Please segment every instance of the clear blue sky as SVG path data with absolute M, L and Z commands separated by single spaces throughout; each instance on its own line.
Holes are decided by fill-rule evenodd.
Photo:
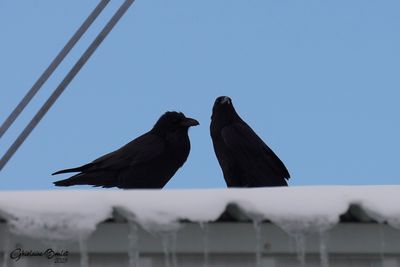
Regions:
M 291 172 L 290 185 L 352 184 L 399 184 L 400 122 L 400 1 L 386 1 L 316 1 L 261 0 L 239 1 L 137 0 L 54 106 L 0 174 L 0 189 L 50 189 L 53 181 L 67 176 L 50 176 L 53 171 L 83 164 L 117 148 L 150 129 L 161 114 L 168 110 L 177 110 L 199 120 L 201 125 L 190 130 L 192 150 L 186 163 L 168 184 L 166 188 L 198 188 L 225 187 L 221 171 L 215 157 L 209 135 L 211 109 L 215 96 L 230 95 L 239 113 L 280 157 Z M 0 121 L 3 121 L 94 7 L 98 1 L 2 0 L 0 4 Z M 0 154 L 4 153 L 11 142 L 44 101 L 121 2 L 113 0 L 108 9 L 40 93 L 7 135 L 0 140 Z

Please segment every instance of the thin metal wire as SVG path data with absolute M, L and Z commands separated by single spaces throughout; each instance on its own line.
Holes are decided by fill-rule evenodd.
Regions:
M 107 5 L 110 0 L 101 0 L 99 3 L 83 23 L 51 63 L 20 102 L 17 106 L 7 118 L 3 123 L 0 128 L 0 138 L 1 138 L 33 98 L 47 80 L 79 40 Z
M 7 151 L 0 161 L 0 172 L 9 160 L 32 131 L 51 107 L 57 99 L 62 93 L 76 75 L 106 37 L 120 19 L 125 13 L 134 1 L 135 0 L 126 0 L 124 2 L 98 35 L 94 41 L 90 45 L 84 53 L 75 64 L 65 77 L 55 90 L 36 114 L 30 122 Z

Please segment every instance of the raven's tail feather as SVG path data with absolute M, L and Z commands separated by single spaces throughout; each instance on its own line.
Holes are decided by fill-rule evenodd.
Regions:
M 73 168 L 61 170 L 56 172 L 52 173 L 52 175 L 62 174 L 63 173 L 76 172 L 80 172 L 81 168 L 82 167 L 77 167 L 79 168 Z
M 74 183 L 76 182 L 72 181 L 72 179 L 63 179 L 65 180 L 60 180 L 53 183 L 56 186 L 71 186 L 76 184 Z
M 76 172 L 80 172 L 84 171 L 93 166 L 93 165 L 94 164 L 90 163 L 79 167 L 67 169 L 61 170 L 54 173 L 51 174 L 53 175 L 61 174 L 63 173 Z
M 67 186 L 78 185 L 87 184 L 88 181 L 86 179 L 82 179 L 82 175 L 84 175 L 83 173 L 79 173 L 69 178 L 57 181 L 53 183 L 56 186 Z M 68 170 L 63 170 L 56 173 L 55 174 L 67 172 L 69 172 L 69 170 L 73 170 L 74 169 L 70 169 Z M 84 176 L 83 178 L 85 178 Z
M 113 179 L 114 173 L 104 172 L 106 171 L 99 171 L 101 172 L 80 173 L 73 176 L 72 177 L 54 182 L 55 187 L 56 186 L 63 186 L 84 185 L 100 186 L 107 187 L 111 187 L 116 186 L 116 181 Z

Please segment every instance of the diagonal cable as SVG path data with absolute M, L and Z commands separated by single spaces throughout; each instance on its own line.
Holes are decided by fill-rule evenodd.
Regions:
M 106 37 L 120 19 L 125 13 L 134 1 L 135 0 L 125 0 L 121 6 L 113 16 L 79 59 L 65 77 L 55 90 L 43 105 L 30 122 L 25 128 L 15 141 L 10 147 L 0 161 L 0 172 L 9 160 L 44 116 L 58 98 L 76 75 Z
M 1 138 L 33 98 L 47 80 L 75 45 L 103 10 L 106 7 L 110 0 L 101 0 L 99 3 L 83 23 L 51 63 L 20 102 L 17 106 L 7 118 L 3 123 L 0 128 L 0 138 Z

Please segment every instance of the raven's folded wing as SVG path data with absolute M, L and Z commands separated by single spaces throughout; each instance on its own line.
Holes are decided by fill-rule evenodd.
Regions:
M 109 153 L 95 160 L 91 163 L 94 167 L 102 169 L 118 169 L 126 167 L 130 167 L 134 166 L 138 164 L 144 163 L 156 158 L 161 155 L 164 151 L 165 145 L 162 139 L 158 136 L 150 133 L 146 133 L 130 142 L 116 151 Z
M 225 144 L 231 151 L 236 159 L 236 161 L 245 166 L 256 174 L 259 171 L 261 176 L 265 175 L 289 179 L 290 176 L 288 171 L 281 160 L 276 155 L 248 125 L 243 123 L 234 123 L 234 124 L 224 127 L 221 132 L 222 138 Z

